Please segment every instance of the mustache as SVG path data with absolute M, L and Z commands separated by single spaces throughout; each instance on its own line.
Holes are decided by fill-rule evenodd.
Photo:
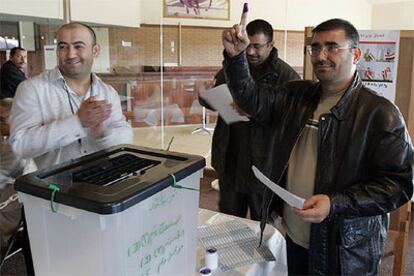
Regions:
M 334 67 L 335 65 L 334 63 L 327 60 L 320 60 L 314 63 L 315 66 L 322 66 L 326 65 Z
M 79 58 L 75 58 L 77 57 L 73 58 L 67 58 L 63 61 L 68 62 L 71 63 L 69 62 L 79 61 Z

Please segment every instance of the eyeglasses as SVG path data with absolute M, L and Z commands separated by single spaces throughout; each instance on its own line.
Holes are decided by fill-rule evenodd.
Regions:
M 259 50 L 268 45 L 269 42 L 268 42 L 261 44 L 257 43 L 253 44 L 249 44 L 247 47 L 247 49 L 252 48 L 256 50 Z
M 340 46 L 337 44 L 329 44 L 322 47 L 318 46 L 308 45 L 306 48 L 310 56 L 318 56 L 321 52 L 322 51 L 328 55 L 330 54 L 334 54 L 338 53 L 339 50 L 342 50 L 356 48 L 354 47 L 344 46 Z

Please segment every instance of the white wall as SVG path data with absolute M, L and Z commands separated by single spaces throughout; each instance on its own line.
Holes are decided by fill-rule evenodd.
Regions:
M 0 13 L 21 15 L 28 16 L 32 16 L 46 18 L 63 19 L 63 4 L 62 0 L 8 0 L 0 0 Z
M 71 15 L 72 21 L 80 21 L 103 24 L 124 26 L 129 27 L 140 27 L 141 4 L 141 0 L 71 0 Z
M 109 43 L 109 33 L 108 28 L 100 27 L 93 27 L 94 30 L 96 34 L 97 41 L 100 46 L 100 53 L 98 57 L 94 60 L 92 72 L 102 73 L 109 73 L 110 71 L 110 64 Z
M 199 26 L 222 27 L 229 27 L 239 21 L 242 6 L 245 1 L 249 2 L 250 10 L 249 19 L 262 18 L 269 21 L 275 29 L 303 30 L 304 26 L 314 26 L 326 19 L 336 17 L 348 19 L 359 29 L 414 29 L 414 0 L 408 0 L 276 0 L 230 0 L 231 11 L 230 20 L 171 19 L 166 17 L 162 20 L 164 24 L 177 24 Z M 133 27 L 138 27 L 140 23 L 153 24 L 160 24 L 163 11 L 163 0 L 71 0 L 72 12 L 72 19 L 86 22 Z M 0 0 L 0 13 L 40 17 L 42 18 L 63 19 L 63 0 Z
M 133 27 L 139 27 L 140 23 L 141 9 L 140 10 L 141 0 L 71 0 L 71 17 L 72 21 L 84 21 L 84 22 Z M 0 13 L 46 18 L 63 19 L 63 0 L 0 0 Z M 160 0 L 153 0 L 154 2 Z
M 320 0 L 316 1 L 308 0 L 287 0 L 288 6 L 287 29 L 303 30 L 305 26 L 315 26 L 324 21 L 333 18 L 342 18 L 348 20 L 358 29 L 366 29 L 371 27 L 371 4 L 363 0 L 349 0 L 345 1 L 335 0 Z
M 410 30 L 414 30 L 414 1 L 401 1 L 394 3 L 387 3 L 375 4 L 373 5 L 372 20 L 372 29 L 391 29 Z
M 249 20 L 260 18 L 267 20 L 273 25 L 274 29 L 285 29 L 286 25 L 288 30 L 303 30 L 305 26 L 314 26 L 326 19 L 337 17 L 343 18 L 351 21 L 358 29 L 369 29 L 371 26 L 371 4 L 364 0 L 349 0 L 345 1 L 333 0 L 320 0 L 316 1 L 304 0 L 230 0 L 231 12 L 229 21 L 225 20 L 212 20 L 188 19 L 182 18 L 178 19 L 168 18 L 163 18 L 163 23 L 173 25 L 179 22 L 183 25 L 219 27 L 229 27 L 238 22 L 240 18 L 242 7 L 244 2 L 249 2 Z M 142 18 L 142 24 L 160 24 L 162 14 L 163 0 L 141 0 Z M 286 2 L 289 4 L 286 11 Z

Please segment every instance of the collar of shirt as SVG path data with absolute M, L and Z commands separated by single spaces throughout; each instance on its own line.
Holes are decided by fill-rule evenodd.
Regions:
M 62 88 L 64 89 L 65 81 L 65 80 L 61 72 L 58 67 L 57 65 L 55 68 L 51 70 L 48 77 L 49 77 L 49 81 L 50 81 L 58 85 Z M 92 87 L 92 91 L 97 91 L 98 80 L 100 80 L 100 79 L 95 73 L 91 73 L 92 77 L 92 82 L 91 86 L 92 86 L 87 92 L 85 95 L 85 98 L 89 97 L 88 93 L 90 93 Z M 74 93 L 71 88 L 69 91 Z

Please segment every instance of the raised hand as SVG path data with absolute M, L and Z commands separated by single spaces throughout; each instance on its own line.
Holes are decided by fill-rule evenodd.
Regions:
M 246 49 L 250 42 L 246 31 L 248 8 L 247 2 L 244 5 L 240 23 L 233 26 L 233 28 L 223 31 L 222 39 L 224 47 L 227 53 L 231 57 L 236 56 Z

